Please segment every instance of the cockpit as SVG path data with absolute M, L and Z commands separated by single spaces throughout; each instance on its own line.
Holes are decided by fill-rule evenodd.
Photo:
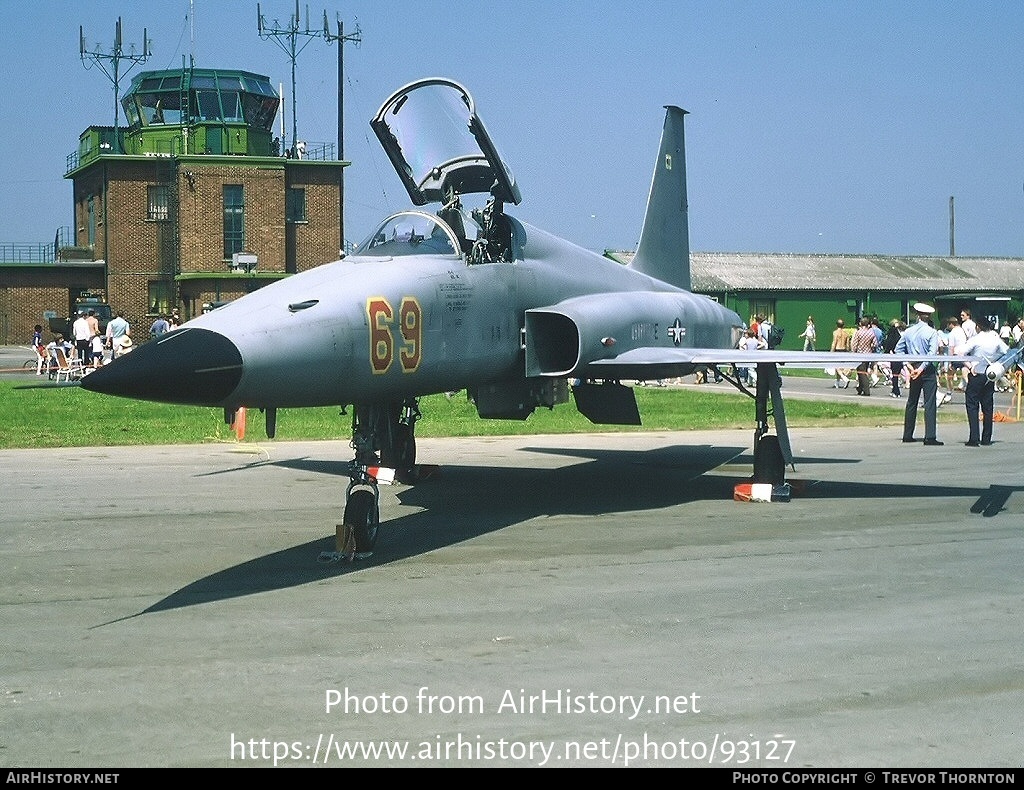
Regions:
M 356 252 L 368 256 L 431 254 L 463 255 L 469 264 L 521 260 L 526 229 L 503 211 L 505 203 L 518 204 L 522 198 L 512 173 L 498 153 L 475 110 L 472 98 L 462 85 L 446 79 L 434 78 L 412 83 L 395 92 L 381 106 L 371 125 L 416 206 L 439 203 L 438 213 L 404 212 L 388 218 Z M 487 195 L 486 205 L 470 209 L 463 208 L 464 196 Z
M 463 86 L 450 80 L 431 78 L 406 85 L 390 96 L 383 104 L 370 124 L 390 159 L 415 205 L 422 206 L 431 203 L 447 204 L 453 195 L 488 194 L 502 203 L 520 204 L 521 196 L 513 174 L 502 159 L 475 110 L 473 99 Z
M 460 243 L 453 230 L 437 217 L 424 212 L 408 211 L 399 213 L 387 218 L 355 252 L 357 256 L 376 257 L 397 257 L 413 255 L 458 255 L 460 251 Z
M 355 251 L 356 256 L 383 258 L 423 255 L 464 256 L 467 263 L 471 264 L 515 261 L 523 258 L 526 235 L 525 228 L 515 219 L 503 214 L 495 218 L 488 215 L 488 210 L 469 212 L 450 206 L 435 215 L 419 211 L 404 211 L 388 217 Z M 467 227 L 474 231 L 474 238 L 467 237 Z

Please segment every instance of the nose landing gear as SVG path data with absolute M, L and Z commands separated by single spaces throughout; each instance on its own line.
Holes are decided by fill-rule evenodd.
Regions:
M 365 466 L 353 464 L 350 482 L 346 491 L 346 503 L 343 516 L 344 544 L 341 553 L 349 553 L 349 559 L 364 559 L 372 555 L 376 540 L 379 526 L 379 490 L 377 481 Z
M 378 534 L 380 519 L 379 484 L 397 481 L 411 482 L 415 479 L 416 457 L 415 424 L 421 416 L 416 397 L 404 401 L 356 405 L 353 410 L 353 436 L 351 444 L 356 455 L 349 468 L 350 481 L 346 489 L 343 523 L 338 525 L 337 550 L 320 554 L 320 562 L 363 559 L 372 555 Z

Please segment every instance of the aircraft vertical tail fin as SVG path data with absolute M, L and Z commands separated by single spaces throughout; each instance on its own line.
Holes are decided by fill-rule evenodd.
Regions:
M 691 286 L 686 181 L 684 133 L 684 117 L 688 112 L 676 106 L 666 106 L 666 116 L 640 240 L 631 264 L 632 268 L 675 286 L 688 290 Z

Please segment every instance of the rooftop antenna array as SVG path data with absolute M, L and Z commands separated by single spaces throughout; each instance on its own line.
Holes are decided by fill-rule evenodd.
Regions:
M 104 51 L 98 42 L 93 50 L 88 48 L 84 34 L 84 29 L 80 25 L 80 57 L 86 69 L 96 65 L 112 83 L 114 96 L 114 139 L 118 140 L 117 130 L 119 125 L 119 79 L 136 66 L 146 62 L 152 55 L 146 28 L 143 34 L 142 53 L 136 53 L 134 44 L 130 45 L 129 51 L 125 53 L 122 38 L 122 22 L 120 16 L 116 23 L 113 47 L 108 51 Z M 121 68 L 122 61 L 127 62 L 128 66 L 122 73 Z
M 298 0 L 296 0 L 294 13 L 285 27 L 275 18 L 273 25 L 268 25 L 257 3 L 257 20 L 259 37 L 264 40 L 274 40 L 289 58 L 291 65 L 292 136 L 292 147 L 296 148 L 297 140 L 296 94 L 296 64 L 298 56 L 313 39 L 322 36 L 321 30 L 310 30 L 308 23 L 309 15 L 307 6 L 306 25 L 304 31 L 301 26 Z M 282 147 L 287 148 L 283 140 Z

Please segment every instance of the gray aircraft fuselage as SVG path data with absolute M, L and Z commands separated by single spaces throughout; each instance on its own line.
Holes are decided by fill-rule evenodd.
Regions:
M 523 327 L 527 309 L 549 307 L 581 296 L 606 295 L 600 307 L 601 338 L 590 338 L 588 352 L 570 369 L 534 371 L 543 375 L 582 375 L 588 362 L 634 347 L 679 345 L 667 329 L 674 318 L 689 329 L 683 346 L 731 347 L 740 317 L 709 299 L 672 286 L 530 226 L 518 225 L 525 237 L 520 260 L 469 265 L 462 255 L 434 254 L 388 257 L 358 254 L 277 282 L 186 323 L 182 328 L 142 347 L 86 378 L 85 387 L 141 399 L 225 407 L 295 407 L 359 403 L 463 389 L 482 383 L 524 378 Z M 614 346 L 599 344 L 610 337 Z

